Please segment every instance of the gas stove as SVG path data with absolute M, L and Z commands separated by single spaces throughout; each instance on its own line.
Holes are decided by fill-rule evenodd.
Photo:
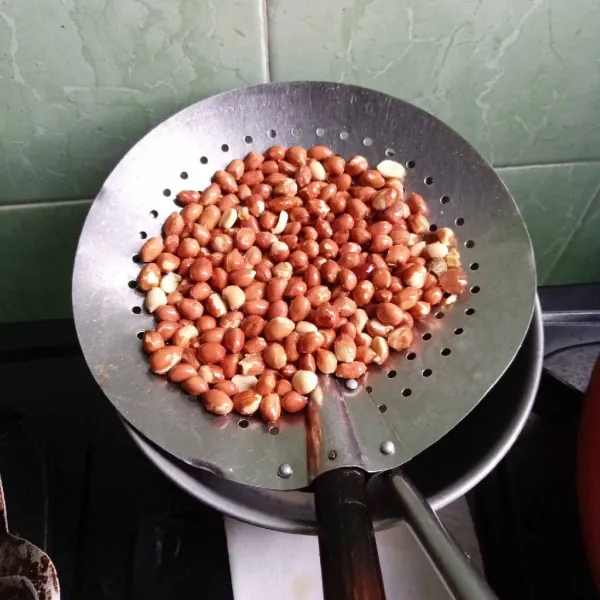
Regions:
M 59 573 L 63 600 L 136 600 L 206 598 L 221 600 L 257 597 L 259 592 L 246 587 L 251 571 L 263 596 L 291 599 L 321 597 L 308 578 L 297 577 L 280 583 L 271 563 L 287 547 L 295 548 L 294 556 L 306 555 L 307 572 L 319 571 L 315 538 L 268 532 L 230 520 L 192 498 L 167 479 L 143 456 L 94 382 L 80 353 L 72 321 L 0 325 L 0 375 L 4 384 L 0 396 L 0 467 L 11 532 L 36 544 L 51 556 Z M 600 349 L 600 286 L 540 288 L 546 340 L 545 368 L 534 408 L 522 435 L 500 465 L 463 499 L 443 510 L 443 520 L 467 550 L 481 560 L 487 577 L 501 599 L 596 599 L 584 557 L 577 517 L 574 480 L 576 435 L 583 390 Z M 378 534 L 385 581 L 398 571 L 427 579 L 432 573 L 400 552 L 398 540 L 414 543 L 399 528 Z M 424 598 L 417 583 L 389 598 Z M 443 598 L 443 590 L 427 598 Z

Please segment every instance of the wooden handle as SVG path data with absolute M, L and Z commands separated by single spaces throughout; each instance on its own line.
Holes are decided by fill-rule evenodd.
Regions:
M 353 468 L 334 469 L 321 475 L 313 483 L 315 500 L 324 596 L 325 600 L 386 600 L 374 533 L 371 513 L 367 503 L 366 486 L 366 475 L 363 471 Z

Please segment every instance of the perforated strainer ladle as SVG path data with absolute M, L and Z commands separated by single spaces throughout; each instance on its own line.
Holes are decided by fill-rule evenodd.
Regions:
M 384 598 L 371 520 L 365 497 L 367 476 L 394 469 L 391 483 L 405 510 L 406 517 L 457 598 L 476 599 L 494 597 L 462 553 L 445 534 L 432 512 L 397 468 L 442 437 L 468 414 L 509 366 L 522 343 L 533 312 L 536 281 L 531 243 L 518 209 L 492 168 L 468 143 L 437 119 L 404 101 L 370 90 L 334 83 L 296 82 L 255 86 L 218 95 L 191 106 L 165 121 L 135 145 L 110 175 L 91 208 L 79 242 L 73 282 L 74 316 L 84 355 L 101 388 L 123 417 L 154 443 L 183 461 L 247 485 L 283 490 L 311 487 L 315 493 L 325 594 L 326 598 Z M 423 195 L 431 210 L 430 222 L 455 229 L 471 287 L 456 304 L 419 323 L 416 341 L 407 352 L 393 353 L 385 367 L 370 369 L 354 392 L 333 377 L 322 376 L 305 415 L 284 416 L 276 427 L 236 416 L 216 417 L 182 395 L 181 389 L 150 373 L 137 334 L 152 327 L 152 317 L 141 311 L 142 295 L 133 289 L 138 270 L 136 253 L 143 237 L 160 235 L 160 225 L 175 208 L 173 201 L 179 189 L 204 189 L 214 171 L 253 149 L 263 151 L 275 142 L 283 146 L 325 144 L 344 157 L 362 153 L 373 165 L 388 156 L 407 165 L 406 189 Z

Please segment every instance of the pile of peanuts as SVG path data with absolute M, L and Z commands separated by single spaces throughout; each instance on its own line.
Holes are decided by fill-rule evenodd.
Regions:
M 152 370 L 181 385 L 188 394 L 201 397 L 206 410 L 222 416 L 234 410 L 245 417 L 259 411 L 268 424 L 279 420 L 282 410 L 292 413 L 302 410 L 318 384 L 317 371 L 346 379 L 357 379 L 364 375 L 369 364 L 383 365 L 391 350 L 402 351 L 412 344 L 414 321 L 424 319 L 435 305 L 449 306 L 467 286 L 453 231 L 447 227 L 430 231 L 427 206 L 421 195 L 406 193 L 403 183 L 406 172 L 402 163 L 386 159 L 372 169 L 365 158 L 358 155 L 346 160 L 324 145 L 309 148 L 274 146 L 230 162 L 226 169 L 215 172 L 210 185 L 203 191 L 183 190 L 176 196 L 183 209 L 172 213 L 163 224 L 163 236 L 149 238 L 138 253 L 143 264 L 136 285 L 146 294 L 145 307 L 156 319 L 156 329 L 144 332 L 143 343 Z

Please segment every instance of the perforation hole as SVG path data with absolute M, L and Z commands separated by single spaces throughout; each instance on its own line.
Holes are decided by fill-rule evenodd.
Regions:
M 424 369 L 422 373 L 423 377 L 430 377 L 432 374 L 433 373 L 431 369 Z
M 385 150 L 385 155 L 390 158 L 394 156 L 395 155 L 395 151 L 393 149 L 389 148 Z
M 478 294 L 480 291 L 480 287 L 478 286 L 474 286 L 471 288 L 471 292 L 474 294 Z
M 140 231 L 140 238 L 142 239 L 146 239 L 148 236 L 146 232 L 144 231 Z
M 425 333 L 422 335 L 422 339 L 425 341 L 427 341 L 431 339 L 432 338 L 432 334 L 430 333 Z
M 429 228 L 430 233 L 431 232 L 433 232 L 437 231 L 438 228 L 436 224 L 431 224 Z
M 270 426 L 268 430 L 269 434 L 274 436 L 279 434 L 280 430 L 278 426 L 272 425 L 274 426 Z
M 136 289 L 137 285 L 136 281 L 132 280 L 128 282 L 128 287 L 131 289 Z
M 240 419 L 238 422 L 238 426 L 243 429 L 248 428 L 249 424 L 249 421 L 246 419 Z
M 387 406 L 388 405 L 382 404 L 378 406 L 378 408 L 381 413 L 385 413 L 387 410 Z
M 455 224 L 458 226 L 460 226 L 464 225 L 465 219 L 461 217 L 460 217 L 455 220 Z
M 316 135 L 319 137 L 323 137 L 325 134 L 325 129 L 319 127 L 319 128 L 316 129 Z
M 344 131 L 340 132 L 339 136 L 341 140 L 347 140 L 349 136 L 349 134 L 347 131 Z
M 449 356 L 451 353 L 451 349 L 449 348 L 444 348 L 443 350 L 442 348 L 441 355 L 444 356 Z
M 137 331 L 136 337 L 140 340 L 142 340 L 144 336 L 145 331 L 139 331 L 138 333 Z
M 475 246 L 475 242 L 472 240 L 467 240 L 465 243 L 465 247 L 468 248 L 473 248 Z
M 277 133 L 276 130 L 272 129 L 267 132 L 268 137 L 272 139 L 276 137 Z
M 470 269 L 473 271 L 475 271 L 479 269 L 479 264 L 476 262 L 472 263 L 471 262 Z
M 440 200 L 441 204 L 448 204 L 450 201 L 450 197 L 448 196 L 442 196 Z
M 244 142 L 247 144 L 251 144 L 253 141 L 253 137 L 249 135 L 246 135 L 244 138 Z
M 435 316 L 436 319 L 443 319 L 445 315 L 445 313 L 441 311 L 440 311 L 436 313 Z
M 397 374 L 398 373 L 394 370 L 392 370 L 388 372 L 387 377 L 390 378 L 395 378 Z
M 135 254 L 137 255 L 132 256 L 132 261 L 137 264 L 141 262 L 139 255 Z
M 222 152 L 228 152 L 229 150 L 229 145 L 227 144 L 223 144 L 221 147 Z
M 156 218 L 158 217 L 158 211 L 154 210 L 153 210 L 149 213 L 151 217 Z
M 140 306 L 135 306 L 133 307 L 132 308 L 132 312 L 137 315 L 138 313 L 139 315 L 142 311 L 142 310 Z
M 171 195 L 171 190 L 167 188 L 166 187 L 163 191 L 163 196 L 168 197 Z
M 424 183 L 427 185 L 432 185 L 434 182 L 433 177 L 429 176 L 424 179 Z
M 412 352 L 411 352 L 406 355 L 407 360 L 414 360 L 416 357 L 416 353 Z
M 476 313 L 474 308 L 469 308 L 465 310 L 465 315 L 470 316 Z
M 402 390 L 402 394 L 404 397 L 408 397 L 412 394 L 412 390 L 409 388 L 407 388 Z
M 368 147 L 372 145 L 373 141 L 371 138 L 367 137 L 363 139 L 363 142 L 364 146 Z
M 184 180 L 188 179 L 188 173 L 184 171 L 180 173 L 180 178 Z
M 417 163 L 413 160 L 409 160 L 406 164 L 407 168 L 410 169 L 411 169 L 415 168 L 416 164 Z
M 295 127 L 291 129 L 291 135 L 295 137 L 299 137 L 301 134 L 301 129 L 297 127 Z
M 371 386 L 367 386 L 366 389 L 367 393 L 371 394 L 370 393 L 372 392 L 372 388 Z
M 206 165 L 208 162 L 208 158 L 206 156 L 202 156 L 200 159 L 200 163 L 204 165 Z
M 462 328 L 457 328 L 454 330 L 454 334 L 457 335 L 461 335 L 464 331 L 464 329 Z

